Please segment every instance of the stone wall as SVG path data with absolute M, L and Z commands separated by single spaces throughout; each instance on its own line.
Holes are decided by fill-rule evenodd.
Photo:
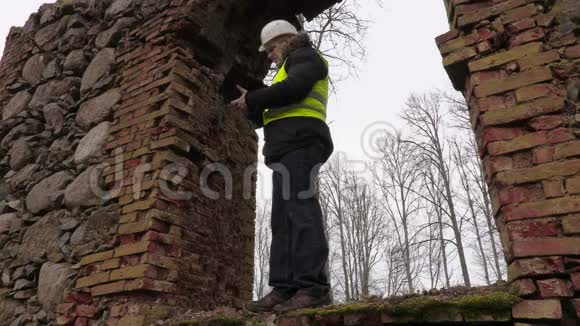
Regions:
M 220 305 L 238 306 L 251 298 L 252 288 L 255 193 L 255 165 L 257 158 L 257 137 L 246 119 L 226 108 L 226 102 L 235 96 L 235 83 L 258 86 L 267 69 L 265 58 L 256 54 L 259 31 L 268 18 L 260 1 L 148 0 L 66 0 L 42 6 L 22 27 L 11 29 L 0 66 L 1 150 L 0 217 L 0 325 L 41 325 L 56 320 L 59 325 L 143 325 L 173 313 L 174 308 L 205 310 Z
M 573 325 L 580 317 L 580 161 L 579 99 L 580 83 L 580 45 L 579 40 L 580 2 L 573 0 L 544 1 L 522 0 L 445 0 L 451 31 L 438 37 L 436 42 L 443 56 L 443 63 L 456 89 L 463 93 L 468 104 L 493 203 L 494 210 L 509 268 L 509 279 L 524 300 L 513 307 L 513 317 L 526 325 L 567 319 Z

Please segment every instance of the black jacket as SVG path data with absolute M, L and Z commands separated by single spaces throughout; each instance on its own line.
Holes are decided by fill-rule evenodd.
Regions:
M 327 77 L 328 73 L 327 66 L 316 50 L 312 46 L 306 35 L 301 34 L 291 39 L 287 52 L 287 59 L 285 67 L 288 76 L 285 80 L 269 87 L 249 92 L 245 98 L 249 109 L 248 118 L 254 122 L 257 126 L 261 127 L 263 123 L 262 116 L 263 111 L 267 108 L 274 110 L 277 108 L 299 102 L 307 97 L 316 82 Z M 266 164 L 275 163 L 285 154 L 296 149 L 318 142 L 322 144 L 325 151 L 325 162 L 333 151 L 333 144 L 329 129 L 326 123 L 316 118 L 304 117 L 291 117 L 273 121 L 264 127 L 265 145 L 263 151 L 265 158 Z

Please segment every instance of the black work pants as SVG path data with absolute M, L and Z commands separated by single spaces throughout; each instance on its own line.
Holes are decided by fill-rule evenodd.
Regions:
M 271 224 L 272 232 L 272 240 L 271 244 L 269 285 L 279 291 L 283 291 L 291 294 L 299 290 L 304 291 L 314 296 L 325 295 L 329 290 L 329 280 L 326 267 L 329 251 L 322 218 L 322 213 L 318 198 L 317 185 L 319 170 L 325 159 L 322 143 L 315 143 L 290 152 L 284 155 L 275 163 L 268 165 L 273 171 L 273 190 Z

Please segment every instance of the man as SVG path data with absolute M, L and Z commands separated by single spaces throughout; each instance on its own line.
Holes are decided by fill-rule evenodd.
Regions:
M 294 26 L 287 21 L 277 20 L 266 25 L 261 33 L 262 45 L 258 51 L 266 52 L 268 57 L 279 69 L 271 87 L 249 92 L 238 86 L 243 95 L 231 103 L 232 107 L 242 112 L 257 125 L 264 127 L 265 146 L 263 151 L 266 163 L 273 171 L 273 191 L 271 223 L 272 235 L 269 284 L 274 290 L 263 298 L 245 305 L 247 309 L 254 312 L 274 312 L 283 313 L 291 310 L 325 305 L 330 303 L 329 283 L 326 266 L 328 258 L 328 244 L 325 236 L 321 210 L 316 191 L 317 179 L 320 167 L 329 157 L 333 150 L 333 145 L 326 119 L 326 107 L 328 96 L 328 65 L 319 53 L 315 50 L 306 34 L 299 34 Z

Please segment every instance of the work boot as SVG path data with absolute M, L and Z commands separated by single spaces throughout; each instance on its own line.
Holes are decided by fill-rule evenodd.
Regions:
M 315 296 L 304 291 L 299 291 L 289 300 L 283 303 L 276 305 L 273 309 L 276 313 L 281 314 L 291 311 L 301 309 L 321 307 L 322 306 L 331 304 L 331 299 L 328 293 L 323 295 Z
M 292 294 L 288 294 L 282 291 L 274 289 L 268 294 L 262 298 L 256 301 L 253 301 L 245 305 L 246 309 L 252 312 L 257 313 L 271 312 L 274 306 L 281 304 L 289 300 L 292 296 Z

